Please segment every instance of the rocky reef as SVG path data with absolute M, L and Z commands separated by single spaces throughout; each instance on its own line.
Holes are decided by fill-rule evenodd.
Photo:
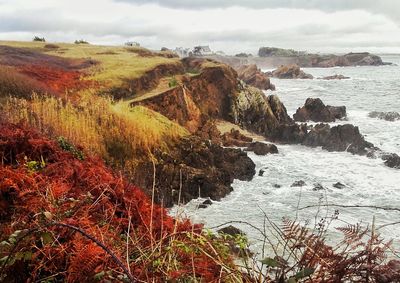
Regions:
M 372 112 L 371 112 L 367 115 L 371 118 L 376 118 L 388 121 L 392 121 L 400 120 L 400 113 L 396 112 L 382 112 L 374 111 Z
M 349 79 L 351 78 L 340 74 L 338 75 L 337 73 L 336 75 L 326 76 L 318 79 L 327 80 L 340 80 Z
M 281 66 L 277 69 L 271 72 L 270 72 L 265 73 L 269 76 L 281 79 L 313 79 L 313 75 L 305 73 L 297 64 L 292 64 L 290 65 L 283 65 Z
M 342 119 L 346 117 L 346 106 L 331 106 L 327 105 L 327 106 L 323 103 L 321 99 L 317 98 L 308 98 L 305 103 L 303 107 L 297 109 L 296 113 L 293 116 L 293 120 L 301 122 L 311 121 L 318 122 L 333 122 L 337 119 Z

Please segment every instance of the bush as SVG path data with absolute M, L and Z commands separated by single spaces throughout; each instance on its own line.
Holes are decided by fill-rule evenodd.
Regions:
M 46 42 L 45 38 L 43 37 L 41 37 L 35 36 L 33 39 L 34 42 Z
M 173 77 L 169 80 L 168 86 L 171 88 L 176 87 L 178 85 L 178 81 L 175 76 Z
M 75 40 L 75 42 L 73 43 L 78 44 L 88 44 L 90 43 L 82 39 L 79 40 Z

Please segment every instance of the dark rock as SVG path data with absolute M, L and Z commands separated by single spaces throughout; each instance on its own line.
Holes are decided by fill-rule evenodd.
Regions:
M 290 65 L 283 65 L 277 69 L 271 72 L 266 74 L 271 76 L 274 77 L 282 79 L 313 79 L 313 77 L 311 74 L 307 74 L 303 71 L 302 71 L 298 65 L 294 64 Z
M 297 180 L 299 181 L 295 181 L 291 186 L 292 187 L 301 187 L 306 185 L 305 181 L 301 180 Z
M 257 155 L 278 154 L 278 148 L 273 144 L 269 144 L 261 142 L 253 142 L 247 147 L 246 151 L 252 151 Z
M 346 107 L 344 106 L 334 107 L 336 106 L 325 106 L 321 99 L 317 98 L 308 98 L 305 103 L 305 104 L 302 108 L 298 108 L 296 112 L 293 116 L 295 121 L 305 122 L 309 120 L 316 122 L 333 122 L 337 119 L 341 119 L 346 117 Z
M 336 183 L 332 186 L 339 189 L 342 189 L 346 187 L 345 185 L 339 182 Z
M 261 169 L 260 168 L 258 175 L 259 176 L 263 176 L 265 172 L 265 170 Z
M 248 146 L 253 140 L 253 139 L 244 135 L 238 130 L 236 130 L 232 128 L 230 132 L 226 133 L 223 134 L 221 138 L 222 138 L 222 144 L 225 146 L 229 147 L 233 146 L 244 147 Z
M 273 184 L 273 187 L 276 188 L 281 188 L 282 186 L 278 184 Z
M 358 128 L 351 124 L 339 125 L 331 128 L 328 124 L 318 124 L 311 128 L 311 129 L 301 144 L 308 146 L 322 146 L 323 149 L 330 151 L 346 151 L 350 152 L 354 154 L 365 155 L 368 153 L 368 149 L 373 150 L 373 144 L 366 141 L 360 133 Z
M 376 118 L 388 121 L 391 121 L 400 120 L 400 113 L 396 112 L 383 112 L 373 111 L 368 114 L 368 116 L 372 118 Z
M 223 234 L 229 235 L 234 237 L 238 235 L 246 235 L 243 231 L 238 228 L 231 225 L 229 226 L 228 226 L 218 230 L 218 233 Z
M 325 190 L 325 186 L 324 188 L 321 184 L 317 183 L 318 184 L 314 184 L 314 186 L 312 190 L 315 191 Z
M 382 159 L 385 161 L 384 164 L 389 167 L 393 168 L 400 169 L 400 156 L 396 154 L 392 153 L 393 154 L 386 154 L 382 156 Z
M 264 90 L 275 90 L 275 86 L 274 85 L 270 83 L 270 81 L 269 77 L 265 74 L 254 64 L 250 65 L 243 65 L 236 69 L 238 73 L 238 77 L 246 83 L 250 85 L 258 88 Z
M 350 77 L 346 77 L 346 76 L 340 74 L 340 75 L 337 74 L 335 75 L 322 77 L 321 79 L 326 80 L 337 80 L 350 79 Z
M 206 208 L 212 204 L 212 201 L 209 199 L 207 199 L 198 206 L 199 209 L 203 209 Z
M 230 193 L 232 189 L 231 185 L 234 179 L 248 181 L 252 179 L 256 172 L 255 165 L 245 152 L 240 149 L 222 147 L 216 144 L 205 141 L 195 135 L 181 139 L 168 153 L 159 151 L 155 151 L 156 165 L 156 180 L 155 189 L 156 201 L 170 207 L 178 202 L 179 196 L 179 191 L 181 188 L 181 203 L 186 203 L 192 199 L 200 197 L 218 200 Z M 144 188 L 148 188 L 147 193 L 151 195 L 151 189 L 153 185 L 153 163 L 150 161 L 144 161 L 136 167 L 136 172 L 132 178 L 136 185 Z

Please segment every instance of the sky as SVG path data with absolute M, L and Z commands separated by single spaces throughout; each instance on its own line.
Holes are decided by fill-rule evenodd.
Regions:
M 72 42 L 80 38 L 96 44 L 119 45 L 129 41 L 135 41 L 150 49 L 159 49 L 163 47 L 174 48 L 178 46 L 191 47 L 198 45 L 209 45 L 213 51 L 223 51 L 228 54 L 243 52 L 256 54 L 260 46 L 271 46 L 313 52 L 327 52 L 342 53 L 354 51 L 366 51 L 378 53 L 400 53 L 400 0 L 205 0 L 201 1 L 189 0 L 0 0 L 0 40 L 31 40 L 35 35 L 45 37 L 48 42 Z

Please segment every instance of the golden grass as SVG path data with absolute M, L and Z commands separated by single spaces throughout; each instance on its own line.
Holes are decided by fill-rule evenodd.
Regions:
M 181 137 L 188 134 L 185 129 L 169 120 L 162 115 L 144 107 L 138 106 L 131 108 L 123 103 L 113 103 L 108 99 L 96 97 L 94 100 L 91 94 L 87 97 L 83 97 L 78 106 L 50 97 L 40 98 L 36 96 L 31 100 L 10 97 L 0 107 L 0 111 L 7 120 L 14 123 L 24 121 L 33 127 L 48 135 L 55 137 L 62 136 L 74 143 L 82 146 L 89 152 L 100 156 L 115 166 L 127 169 L 132 168 L 141 158 L 150 156 L 155 149 L 166 151 Z
M 101 64 L 95 65 L 87 70 L 89 74 L 88 79 L 93 80 L 99 83 L 103 90 L 108 88 L 121 86 L 127 80 L 137 78 L 141 76 L 147 71 L 152 69 L 161 64 L 179 64 L 179 58 L 169 58 L 158 56 L 155 52 L 153 56 L 141 56 L 139 52 L 152 53 L 144 48 L 137 47 L 109 46 L 103 46 L 87 44 L 78 44 L 56 43 L 59 49 L 49 49 L 44 46 L 49 43 L 36 42 L 27 42 L 5 41 L 0 41 L 0 45 L 5 45 L 14 47 L 27 48 L 33 49 L 48 54 L 62 57 L 73 58 L 83 58 L 95 60 Z

